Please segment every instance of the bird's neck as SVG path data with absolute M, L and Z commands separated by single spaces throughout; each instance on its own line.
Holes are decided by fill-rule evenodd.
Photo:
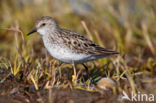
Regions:
M 47 41 L 45 42 L 50 42 L 55 44 L 56 43 L 58 42 L 58 39 L 60 39 L 60 35 L 59 30 L 61 28 L 54 28 L 56 29 L 51 29 L 47 30 L 46 34 L 47 33 L 48 34 L 43 35 L 42 38 L 44 42 Z

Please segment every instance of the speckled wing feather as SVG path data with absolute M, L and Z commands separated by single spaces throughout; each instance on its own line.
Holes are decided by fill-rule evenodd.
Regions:
M 120 54 L 117 52 L 106 49 L 102 47 L 101 47 L 85 37 L 80 34 L 78 34 L 78 33 L 63 29 L 60 30 L 62 33 L 59 34 L 65 33 L 66 34 L 64 38 L 63 36 L 63 40 L 66 45 L 69 45 L 67 46 L 71 48 L 70 49 L 75 51 L 75 49 L 77 53 L 83 53 L 94 56 L 98 56 L 103 57 L 108 56 L 114 54 Z

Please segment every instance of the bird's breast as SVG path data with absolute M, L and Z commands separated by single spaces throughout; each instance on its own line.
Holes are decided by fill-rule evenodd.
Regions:
M 46 48 L 52 57 L 54 57 L 54 58 L 66 63 L 72 64 L 72 60 L 73 61 L 76 63 L 84 63 L 82 62 L 87 61 L 88 55 L 80 53 L 77 53 L 72 50 L 66 46 L 62 44 L 54 44 L 51 42 L 44 41 L 44 44 Z

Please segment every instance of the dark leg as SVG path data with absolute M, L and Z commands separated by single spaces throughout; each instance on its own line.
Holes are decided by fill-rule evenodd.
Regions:
M 88 73 L 88 68 L 83 62 L 82 64 L 84 67 L 87 73 Z
M 86 80 L 90 77 L 90 72 L 89 74 L 88 68 L 83 62 L 82 64 L 84 67 L 86 71 L 87 75 L 87 77 L 85 77 L 85 81 Z

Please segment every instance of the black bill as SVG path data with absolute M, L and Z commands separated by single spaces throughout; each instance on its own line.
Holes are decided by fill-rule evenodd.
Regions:
M 27 34 L 27 36 L 35 32 L 37 32 L 37 29 L 36 28 L 34 29 L 30 32 Z

